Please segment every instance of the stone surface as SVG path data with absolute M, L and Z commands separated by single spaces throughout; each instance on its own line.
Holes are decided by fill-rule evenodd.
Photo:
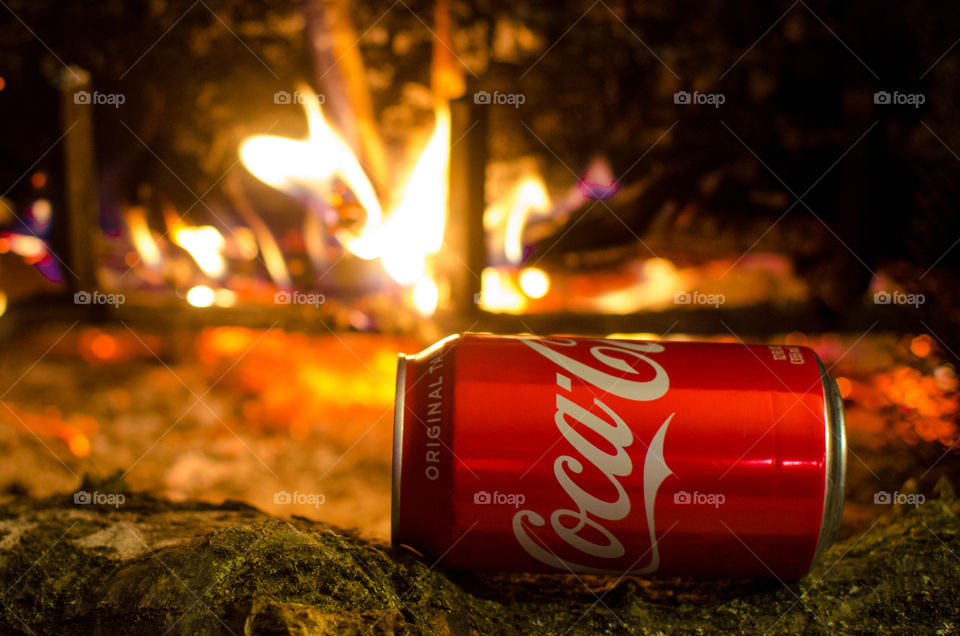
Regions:
M 435 569 L 413 554 L 394 554 L 388 546 L 358 538 L 354 534 L 299 518 L 277 519 L 241 503 L 208 504 L 170 502 L 128 492 L 121 506 L 74 504 L 73 494 L 45 499 L 9 497 L 0 506 L 0 632 L 46 634 L 135 633 L 338 634 L 718 633 L 956 633 L 960 619 L 956 598 L 960 592 L 960 507 L 951 484 L 944 478 L 938 486 L 939 497 L 916 508 L 895 507 L 866 532 L 834 545 L 809 575 L 800 581 L 693 581 L 513 574 L 481 575 Z M 88 481 L 84 489 L 101 487 Z

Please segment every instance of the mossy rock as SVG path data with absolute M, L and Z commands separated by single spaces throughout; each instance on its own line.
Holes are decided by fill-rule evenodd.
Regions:
M 389 547 L 307 519 L 276 519 L 244 504 L 174 503 L 131 492 L 120 506 L 77 505 L 72 496 L 41 500 L 18 497 L 0 505 L 0 632 L 18 634 L 208 634 L 437 634 L 756 633 L 954 633 L 960 629 L 960 538 L 957 501 L 945 482 L 939 498 L 914 509 L 895 510 L 865 533 L 834 545 L 810 574 L 800 581 L 696 581 L 448 572 L 409 554 L 394 554 Z

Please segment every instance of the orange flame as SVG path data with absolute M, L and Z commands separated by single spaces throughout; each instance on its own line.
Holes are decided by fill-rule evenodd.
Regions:
M 144 209 L 139 207 L 134 207 L 125 212 L 124 217 L 130 232 L 132 242 L 143 263 L 152 270 L 160 267 L 162 260 L 160 249 L 148 226 Z

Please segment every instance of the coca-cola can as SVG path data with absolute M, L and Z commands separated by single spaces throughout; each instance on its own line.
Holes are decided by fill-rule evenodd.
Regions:
M 418 354 L 399 357 L 393 465 L 392 540 L 395 547 L 404 546 L 453 569 L 564 572 L 663 576 L 800 578 L 834 540 L 843 509 L 845 449 L 842 397 L 814 351 L 802 346 L 648 341 L 614 338 L 506 336 L 470 333 L 448 337 Z

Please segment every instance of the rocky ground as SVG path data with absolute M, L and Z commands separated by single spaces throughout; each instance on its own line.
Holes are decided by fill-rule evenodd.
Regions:
M 866 531 L 834 545 L 809 575 L 800 581 L 690 581 L 566 576 L 480 575 L 444 571 L 411 554 L 394 554 L 388 546 L 304 518 L 280 519 L 241 503 L 171 502 L 128 491 L 122 505 L 75 505 L 72 494 L 40 500 L 8 495 L 0 507 L 0 632 L 16 634 L 167 633 L 298 634 L 477 634 L 716 633 L 817 634 L 840 633 L 956 633 L 960 628 L 960 561 L 959 502 L 945 477 L 937 483 L 938 497 L 918 507 L 894 508 Z M 82 490 L 123 493 L 123 483 L 86 481 Z

